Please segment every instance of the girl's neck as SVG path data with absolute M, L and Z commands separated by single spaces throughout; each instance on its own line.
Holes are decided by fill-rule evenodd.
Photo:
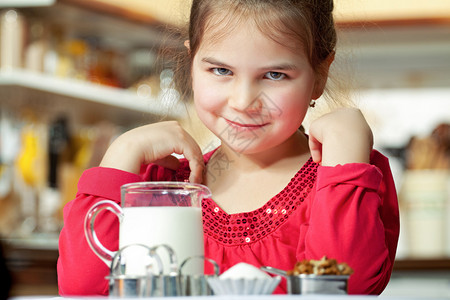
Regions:
M 298 156 L 309 155 L 308 140 L 306 136 L 301 132 L 297 130 L 291 137 L 281 144 L 261 152 L 248 154 L 237 153 L 225 144 L 222 145 L 213 156 L 213 159 L 215 155 L 217 159 L 225 159 L 232 164 L 233 169 L 249 173 L 271 167 L 276 167 L 278 165 L 283 165 L 283 161 L 290 161 Z
M 207 172 L 205 172 L 204 182 L 210 189 L 213 195 L 214 200 L 223 210 L 229 214 L 252 211 L 259 208 L 286 187 L 301 167 L 310 157 L 307 138 L 303 133 L 297 132 L 282 144 L 259 153 L 251 154 L 243 154 L 237 153 L 225 145 L 221 146 L 213 155 L 207 165 Z

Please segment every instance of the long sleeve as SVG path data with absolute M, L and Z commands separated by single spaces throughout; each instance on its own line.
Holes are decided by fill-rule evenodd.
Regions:
M 386 286 L 390 278 L 396 251 L 399 228 L 399 218 L 396 192 L 387 159 L 374 150 L 371 157 L 371 164 L 349 164 L 333 167 L 319 167 L 316 188 L 315 196 L 311 197 L 310 214 L 310 220 L 305 240 L 304 257 L 309 258 L 321 258 L 324 254 L 341 262 L 346 262 L 355 270 L 349 281 L 349 294 L 380 294 Z
M 93 168 L 84 172 L 78 183 L 78 192 L 76 198 L 67 204 L 64 208 L 64 225 L 59 238 L 59 256 L 57 267 L 59 291 L 60 295 L 107 295 L 108 287 L 105 277 L 108 273 L 109 267 L 100 260 L 88 245 L 84 232 L 84 217 L 92 205 L 101 200 L 108 199 L 120 204 L 120 186 L 127 183 L 141 181 L 140 177 L 134 174 L 119 171 L 114 169 L 102 168 Z M 112 213 L 102 213 L 95 225 L 95 230 L 101 241 L 106 247 L 112 250 L 118 250 L 118 220 Z
M 59 238 L 59 257 L 57 265 L 59 292 L 61 296 L 80 295 L 108 295 L 108 284 L 105 278 L 109 272 L 109 267 L 92 251 L 87 242 L 84 231 L 84 219 L 89 209 L 100 200 L 108 199 L 120 204 L 120 186 L 124 184 L 146 180 L 169 180 L 173 174 L 155 165 L 143 166 L 141 175 L 134 174 L 114 169 L 98 167 L 86 170 L 82 175 L 78 183 L 78 191 L 75 199 L 64 206 L 64 225 Z M 108 212 L 101 212 L 97 218 L 95 224 L 95 230 L 99 239 L 105 247 L 113 251 L 118 250 L 119 223 L 116 216 Z

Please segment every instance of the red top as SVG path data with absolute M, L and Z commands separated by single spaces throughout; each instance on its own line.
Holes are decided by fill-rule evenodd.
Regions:
M 239 262 L 246 262 L 259 267 L 263 265 L 287 270 L 292 269 L 296 261 L 304 259 L 319 259 L 324 256 L 348 263 L 356 272 L 350 277 L 348 290 L 350 294 L 380 294 L 388 283 L 394 262 L 399 230 L 399 221 L 397 195 L 387 159 L 377 151 L 371 153 L 371 164 L 356 163 L 327 167 L 319 166 L 310 160 L 301 168 L 284 189 L 259 209 L 250 212 L 228 215 L 211 198 L 203 201 L 205 256 L 214 259 L 220 266 L 222 272 Z M 59 243 L 58 278 L 60 295 L 107 295 L 108 287 L 105 277 L 108 273 L 108 268 L 90 249 L 84 236 L 83 221 L 88 209 L 96 202 L 106 198 L 120 203 L 120 186 L 127 183 L 142 181 L 182 181 L 188 178 L 189 172 L 187 161 L 182 161 L 179 170 L 173 171 L 154 165 L 143 166 L 141 176 L 114 169 L 97 167 L 85 171 L 79 181 L 77 197 L 66 205 L 64 212 L 65 225 L 61 232 Z M 96 225 L 96 232 L 103 244 L 110 249 L 118 249 L 118 220 L 113 214 L 105 214 Z M 284 279 L 275 292 L 286 293 L 286 283 Z M 204 155 L 206 164 L 213 152 Z M 206 263 L 206 272 L 210 272 L 210 265 Z

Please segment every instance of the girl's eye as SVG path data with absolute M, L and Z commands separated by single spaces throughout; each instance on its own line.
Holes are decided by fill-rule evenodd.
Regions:
M 231 75 L 231 71 L 225 68 L 213 68 L 212 70 L 214 74 L 220 76 L 224 76 Z
M 279 72 L 275 72 L 271 71 L 271 72 L 266 73 L 266 77 L 271 80 L 276 80 L 274 81 L 280 80 L 285 78 L 287 76 L 283 73 Z

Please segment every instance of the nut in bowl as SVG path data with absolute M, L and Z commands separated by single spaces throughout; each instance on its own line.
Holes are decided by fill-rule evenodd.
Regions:
M 281 280 L 281 277 L 272 277 L 253 266 L 245 263 L 239 263 L 234 266 L 216 278 L 208 278 L 208 282 L 215 295 L 270 295 L 278 285 Z
M 324 257 L 320 260 L 304 260 L 296 263 L 296 264 L 292 270 L 286 271 L 270 267 L 261 267 L 261 269 L 269 273 L 284 276 L 287 281 L 287 290 L 288 294 L 347 294 L 347 290 L 348 280 L 353 271 L 348 265 L 344 263 L 338 264 L 336 260 Z

